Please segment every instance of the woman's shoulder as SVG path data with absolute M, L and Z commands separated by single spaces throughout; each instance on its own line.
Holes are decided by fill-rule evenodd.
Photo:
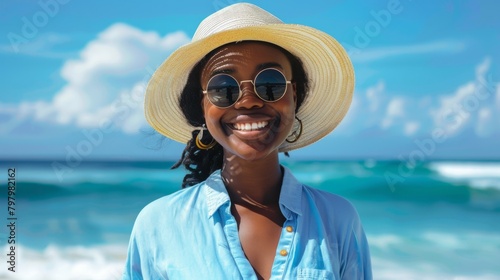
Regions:
M 170 215 L 174 215 L 180 211 L 187 209 L 193 210 L 199 207 L 200 203 L 198 202 L 204 198 L 200 193 L 203 187 L 203 182 L 194 186 L 179 190 L 175 192 L 165 196 L 159 198 L 151 202 L 144 207 L 140 212 L 137 219 L 148 220 L 153 219 L 157 219 L 161 217 L 165 217 Z
M 303 184 L 303 189 L 306 194 L 316 201 L 321 203 L 325 203 L 332 207 L 353 209 L 354 207 L 351 202 L 347 199 L 339 195 L 323 190 L 318 189 L 307 185 Z
M 351 202 L 342 196 L 306 185 L 295 178 L 289 169 L 285 168 L 285 174 L 284 181 L 285 191 L 288 193 L 292 192 L 294 195 L 289 194 L 285 196 L 288 200 L 294 201 L 296 196 L 299 191 L 301 198 L 298 200 L 301 200 L 300 204 L 303 211 L 309 211 L 318 212 L 325 219 L 344 217 L 348 219 L 357 218 L 358 216 L 356 209 Z
M 339 195 L 326 191 L 318 189 L 305 185 L 303 185 L 303 193 L 305 194 L 305 198 L 311 203 L 322 213 L 328 216 L 335 216 L 336 220 L 341 217 L 347 220 L 359 219 L 357 211 L 354 205 L 347 199 Z

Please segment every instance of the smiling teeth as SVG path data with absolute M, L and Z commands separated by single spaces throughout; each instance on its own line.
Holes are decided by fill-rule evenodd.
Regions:
M 266 121 L 262 121 L 264 122 L 248 123 L 238 123 L 234 124 L 234 128 L 238 129 L 236 130 L 246 131 L 257 130 L 263 128 L 268 125 L 268 122 Z

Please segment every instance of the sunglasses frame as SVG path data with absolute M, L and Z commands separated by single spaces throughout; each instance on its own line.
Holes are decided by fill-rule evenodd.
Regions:
M 261 100 L 265 102 L 273 103 L 278 101 L 284 97 L 286 93 L 288 88 L 288 84 L 292 84 L 292 81 L 286 79 L 286 77 L 283 72 L 278 69 L 270 67 L 271 68 L 266 68 L 258 72 L 255 76 L 253 80 L 244 80 L 239 82 L 236 78 L 229 74 L 223 73 L 217 74 L 209 79 L 206 86 L 207 90 L 202 90 L 203 94 L 207 95 L 209 101 L 215 106 L 222 109 L 228 108 L 232 106 L 238 102 L 241 98 L 243 94 L 241 87 L 243 83 L 248 82 L 252 83 L 254 89 L 253 93 Z M 234 102 L 228 106 L 219 106 L 214 103 L 208 95 L 208 86 L 212 80 L 217 77 L 223 75 L 228 76 L 234 80 L 238 84 L 239 90 L 238 98 Z M 255 82 L 258 76 L 263 72 L 270 70 L 274 70 L 280 73 L 283 77 L 285 81 L 285 88 L 283 94 L 278 98 L 274 100 L 266 100 L 261 97 L 257 92 Z

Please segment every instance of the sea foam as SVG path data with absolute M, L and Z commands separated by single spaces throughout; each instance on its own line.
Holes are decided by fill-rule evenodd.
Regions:
M 64 247 L 54 245 L 50 245 L 43 250 L 39 251 L 22 246 L 16 246 L 16 263 L 15 272 L 10 272 L 7 268 L 0 270 L 0 279 L 11 280 L 17 279 L 30 280 L 34 279 L 41 280 L 108 280 L 121 279 L 126 257 L 127 247 L 123 245 L 101 245 L 89 247 L 78 246 Z M 6 252 L 8 247 L 3 247 L 1 252 Z
M 430 169 L 436 171 L 440 176 L 453 181 L 463 181 L 468 183 L 471 187 L 479 189 L 485 189 L 492 188 L 500 190 L 500 164 L 491 162 L 435 162 L 430 164 L 429 165 Z

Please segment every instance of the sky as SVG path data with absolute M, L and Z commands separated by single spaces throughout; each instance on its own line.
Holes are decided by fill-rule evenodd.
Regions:
M 499 1 L 423 1 L 401 0 L 367 1 L 248 1 L 264 8 L 285 22 L 311 26 L 330 34 L 342 44 L 350 56 L 356 73 L 355 93 L 351 107 L 346 117 L 336 130 L 317 143 L 290 153 L 291 159 L 387 159 L 413 162 L 438 159 L 445 160 L 500 160 L 500 38 Z M 148 0 L 139 1 L 51 0 L 28 1 L 19 0 L 0 2 L 0 69 L 2 76 L 0 87 L 0 159 L 62 159 L 68 161 L 104 159 L 133 160 L 176 160 L 180 155 L 184 145 L 163 138 L 147 124 L 143 115 L 144 87 L 157 66 L 176 48 L 189 42 L 200 21 L 213 12 L 238 1 L 230 0 L 198 1 L 170 1 Z

